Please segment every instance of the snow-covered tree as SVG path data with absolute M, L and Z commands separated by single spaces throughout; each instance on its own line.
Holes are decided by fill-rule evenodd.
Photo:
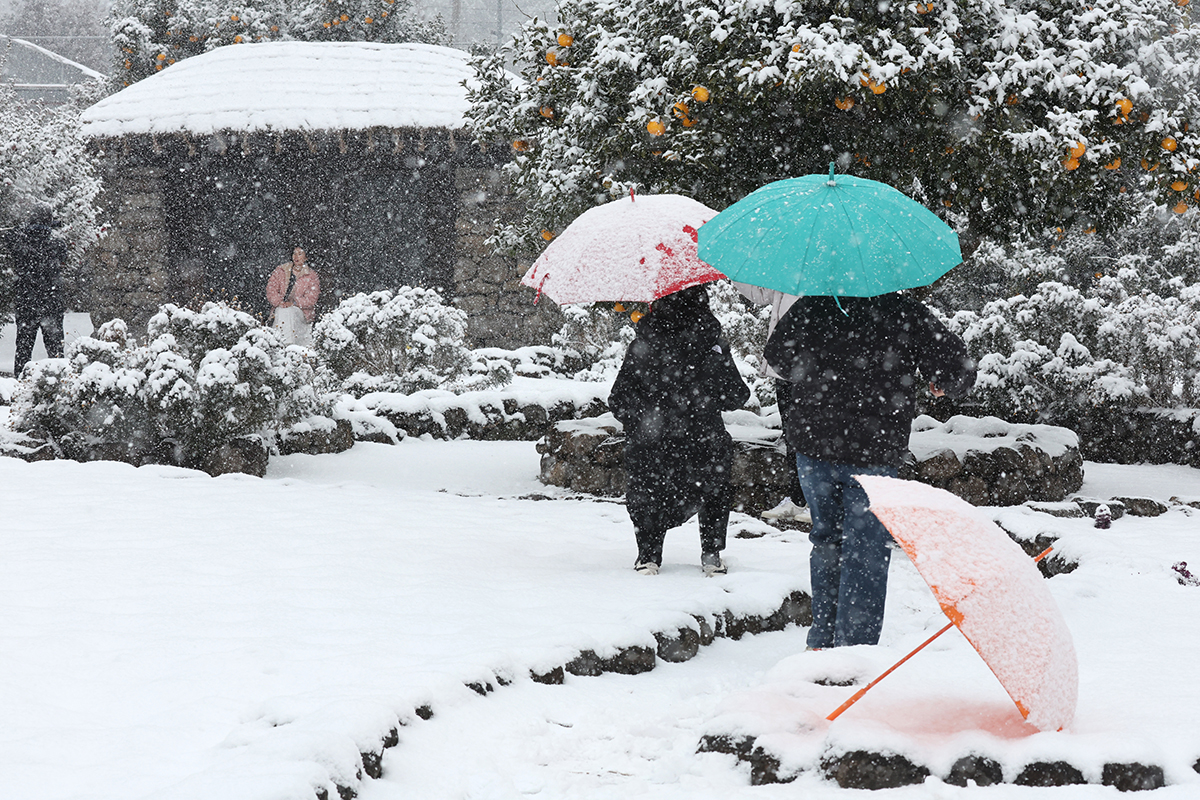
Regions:
M 440 18 L 428 21 L 420 20 L 413 12 L 414 0 L 115 0 L 109 19 L 115 61 L 111 79 L 116 89 L 134 83 L 185 58 L 225 45 L 282 40 L 320 41 L 424 42 L 444 45 L 449 40 Z
M 1100 3 L 1065 0 L 883 0 L 563 0 L 555 26 L 534 18 L 503 51 L 476 60 L 481 82 L 474 91 L 470 123 L 478 140 L 513 147 L 507 172 L 529 215 L 497 237 L 505 246 L 540 245 L 587 208 L 636 188 L 644 192 L 679 191 L 720 209 L 773 179 L 824 171 L 831 160 L 846 172 L 891 183 L 979 237 L 1056 227 L 1113 230 L 1132 212 L 1124 197 L 1143 185 L 1180 214 L 1200 199 L 1195 177 L 1200 140 L 1190 123 L 1200 121 L 1200 48 L 1188 5 L 1171 0 L 1110 0 Z
M 87 152 L 79 135 L 78 117 L 84 98 L 78 103 L 47 105 L 19 100 L 11 86 L 0 86 L 0 166 L 0 231 L 22 226 L 36 207 L 48 206 L 61 226 L 55 233 L 69 246 L 67 276 L 78 267 L 87 248 L 95 242 L 99 234 L 96 201 L 101 189 L 93 157 Z M 0 236 L 0 315 L 11 311 L 10 289 L 15 266 L 9 262 Z

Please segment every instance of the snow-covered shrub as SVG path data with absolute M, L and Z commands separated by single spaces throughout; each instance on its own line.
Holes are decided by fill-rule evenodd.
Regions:
M 169 304 L 161 307 L 158 313 L 149 320 L 147 329 L 149 338 L 153 340 L 165 335 L 172 336 L 176 348 L 194 363 L 198 363 L 206 354 L 218 349 L 231 349 L 249 332 L 261 328 L 261 322 L 254 317 L 225 303 L 207 302 L 198 310 Z
M 1065 420 L 1078 410 L 1096 406 L 1127 408 L 1140 405 L 1171 407 L 1200 405 L 1200 285 L 1179 288 L 1177 295 L 1163 298 L 1151 293 L 1130 296 L 1117 285 L 1122 279 L 1114 276 L 1104 287 L 1117 302 L 1083 293 L 1057 282 L 1043 282 L 1032 295 L 989 302 L 980 312 L 962 311 L 949 320 L 949 326 L 963 337 L 980 368 L 974 397 L 999 416 L 1024 418 L 1034 413 Z
M 983 403 L 990 413 L 1023 419 L 1038 415 L 1067 424 L 1079 413 L 1093 408 L 1126 409 L 1135 406 L 1168 408 L 1200 406 L 1200 214 L 1176 214 L 1141 197 L 1133 222 L 1111 235 L 1053 230 L 1036 239 L 1019 239 L 1004 245 L 985 241 L 964 264 L 937 283 L 932 302 L 951 318 L 950 326 L 964 337 L 981 370 L 973 400 Z
M 629 315 L 615 310 L 610 303 L 566 305 L 561 308 L 565 322 L 558 332 L 552 335 L 552 344 L 581 360 L 584 367 L 574 376 L 577 380 L 592 381 L 601 381 L 613 379 L 636 332 Z
M 507 384 L 512 378 L 512 365 L 501 359 L 474 359 L 465 344 L 467 317 L 464 311 L 444 303 L 438 290 L 404 286 L 396 290 L 354 295 L 324 315 L 314 328 L 314 345 L 321 363 L 344 390 L 360 397 L 370 392 L 383 391 L 407 394 L 425 389 L 442 388 L 452 390 L 480 389 Z
M 173 462 L 198 467 L 209 452 L 233 438 L 258 433 L 271 442 L 277 433 L 298 422 L 329 413 L 330 403 L 317 388 L 311 350 L 283 345 L 274 331 L 260 326 L 251 316 L 217 304 L 207 304 L 199 313 L 167 304 L 149 323 L 150 342 L 141 346 L 131 341 L 122 320 L 107 322 L 91 337 L 82 337 L 68 346 L 65 358 L 32 362 L 23 374 L 12 408 L 12 426 L 56 442 L 67 456 L 87 458 L 99 450 L 137 463 L 166 442 Z M 213 345 L 205 351 L 200 343 Z

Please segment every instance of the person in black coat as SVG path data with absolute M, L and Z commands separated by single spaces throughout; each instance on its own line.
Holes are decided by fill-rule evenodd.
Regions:
M 764 355 L 771 366 L 794 385 L 785 430 L 797 454 L 798 475 L 813 516 L 811 569 L 814 622 L 807 637 L 810 649 L 878 642 L 882 623 L 890 553 L 888 532 L 867 508 L 867 497 L 853 475 L 896 475 L 907 452 L 917 390 L 926 382 L 935 395 L 965 396 L 974 386 L 976 370 L 961 339 L 946 328 L 927 307 L 911 296 L 897 293 L 868 298 L 803 297 L 790 308 L 769 340 Z
M 15 267 L 14 306 L 16 321 L 16 346 L 13 373 L 19 376 L 25 364 L 30 362 L 39 327 L 42 332 L 44 345 L 50 358 L 60 358 L 63 354 L 63 315 L 65 311 L 62 288 L 61 270 L 67 254 L 67 247 L 50 235 L 56 226 L 49 208 L 39 208 L 31 215 L 27 224 L 22 229 L 8 234 L 7 245 Z
M 706 289 L 701 284 L 666 296 L 655 302 L 650 312 L 641 320 L 610 394 L 609 407 L 626 430 L 625 461 L 628 475 L 626 501 L 638 543 L 637 571 L 656 575 L 661 564 L 665 533 L 699 512 L 702 566 L 707 576 L 727 571 L 722 557 L 731 504 L 730 474 L 733 454 L 732 440 L 724 425 L 720 412 L 742 407 L 750 394 L 721 335 L 721 325 L 709 308 Z

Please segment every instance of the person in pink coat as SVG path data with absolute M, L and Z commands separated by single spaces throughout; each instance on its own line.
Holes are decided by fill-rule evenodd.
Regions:
M 315 317 L 315 309 L 320 293 L 320 280 L 318 274 L 308 265 L 305 250 L 295 246 L 291 261 L 280 265 L 273 271 L 267 283 L 266 295 L 272 309 L 273 326 L 280 332 L 286 344 L 309 344 L 312 325 Z

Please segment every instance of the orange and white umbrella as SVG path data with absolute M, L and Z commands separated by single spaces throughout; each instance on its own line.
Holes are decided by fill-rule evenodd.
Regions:
M 693 286 L 721 279 L 725 276 L 697 257 L 698 229 L 718 212 L 695 200 L 677 194 L 631 195 L 590 209 L 571 222 L 550 244 L 524 276 L 521 283 L 539 290 L 560 304 L 614 301 L 650 303 L 668 294 Z
M 933 592 L 943 611 L 985 661 L 1028 722 L 1041 730 L 1059 730 L 1069 724 L 1074 716 L 1078 691 L 1078 667 L 1071 634 L 1034 561 L 983 512 L 949 492 L 912 481 L 873 476 L 857 476 L 869 497 L 870 509 L 902 547 Z

